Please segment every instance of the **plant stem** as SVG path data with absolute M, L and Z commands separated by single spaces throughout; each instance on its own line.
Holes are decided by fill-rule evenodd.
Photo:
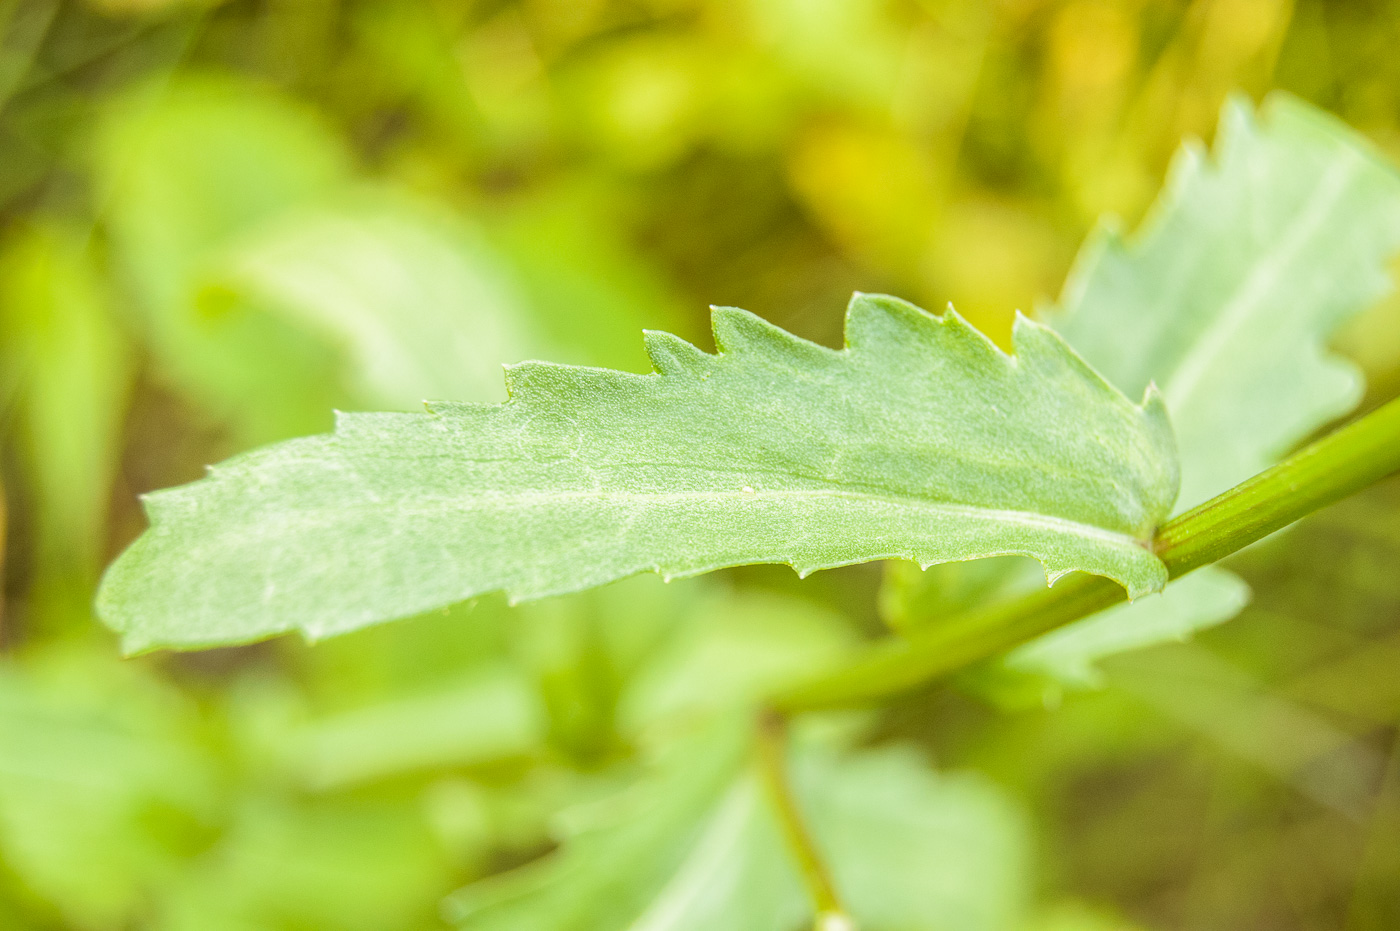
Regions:
M 1400 470 L 1400 397 L 1297 452 L 1279 464 L 1165 524 L 1157 534 L 1153 545 L 1173 579 L 1220 559 L 1318 509 L 1350 495 Z
M 1299 451 L 1282 462 L 1160 527 L 1152 546 L 1173 579 L 1224 557 L 1323 507 L 1400 470 L 1400 399 L 1396 399 Z M 1127 597 L 1121 586 L 1101 577 L 1076 574 L 1045 590 L 964 613 L 905 637 L 888 637 L 873 645 L 850 665 L 777 696 L 773 706 L 786 713 L 863 704 L 901 693 L 999 654 L 1044 633 L 1114 605 Z
M 799 872 L 817 912 L 815 931 L 855 930 L 842 905 L 829 872 L 804 821 L 790 786 L 786 766 L 787 734 L 787 719 L 779 713 L 766 710 L 760 712 L 757 721 L 757 750 L 761 771 L 788 847 L 796 859 Z

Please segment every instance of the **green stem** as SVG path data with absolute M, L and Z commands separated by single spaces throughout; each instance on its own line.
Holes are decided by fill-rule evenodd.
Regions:
M 797 861 L 799 872 L 817 912 L 815 931 L 855 928 L 841 904 L 833 881 L 800 812 L 788 779 L 786 759 L 787 743 L 787 719 L 779 713 L 764 710 L 758 717 L 756 745 L 761 771 L 788 847 Z
M 1230 554 L 1317 510 L 1400 470 L 1400 399 L 1395 400 L 1308 446 L 1272 468 L 1172 520 L 1159 529 L 1152 547 L 1174 579 Z M 890 637 L 874 644 L 850 665 L 778 695 L 773 706 L 787 713 L 864 704 L 901 693 L 999 654 L 1044 633 L 1107 608 L 1125 599 L 1123 587 L 1101 577 L 1076 574 L 1045 590 L 962 614 L 905 637 Z
M 1400 399 L 1396 399 L 1298 452 L 1272 468 L 1176 518 L 1160 528 L 1153 546 L 1173 579 L 1218 560 L 1320 508 L 1348 496 L 1400 470 Z

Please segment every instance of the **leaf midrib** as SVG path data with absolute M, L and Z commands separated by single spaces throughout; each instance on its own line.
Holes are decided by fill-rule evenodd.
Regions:
M 475 457 L 445 451 L 430 458 L 450 463 L 465 463 L 495 464 L 528 462 L 532 467 L 548 463 L 576 463 L 596 472 L 651 467 L 685 472 L 701 472 L 712 475 L 730 476 L 743 487 L 751 484 L 750 479 L 757 475 L 773 476 L 829 487 L 833 491 L 852 489 L 892 500 L 938 503 L 939 499 L 885 484 L 861 481 L 829 475 L 815 475 L 804 471 L 745 463 L 712 466 L 697 462 L 681 462 L 662 460 L 634 460 L 590 461 L 575 455 L 540 456 L 526 461 L 517 456 L 495 457 Z M 974 457 L 963 453 L 958 460 L 960 466 L 971 467 L 982 474 L 1017 470 L 1022 464 L 1013 458 L 988 456 Z M 1068 486 L 1083 478 L 1082 472 L 1042 462 L 1040 473 L 1059 479 L 1062 486 Z M 336 471 L 353 476 L 366 495 L 378 503 L 383 500 L 368 485 L 359 470 L 348 462 L 340 461 L 335 467 Z M 1132 510 L 1146 514 L 1149 509 L 1140 496 L 1129 494 Z M 508 489 L 492 490 L 486 493 L 507 497 L 521 494 Z M 425 458 L 417 454 L 398 457 L 410 462 Z M 327 461 L 309 457 L 300 461 L 321 465 Z M 1020 509 L 985 509 L 972 505 L 982 510 L 1004 510 L 1015 513 Z M 1121 487 L 1114 483 L 1115 489 L 1122 491 Z
M 1003 509 L 936 501 L 916 496 L 856 490 L 852 488 L 808 489 L 784 490 L 661 492 L 593 491 L 576 490 L 553 492 L 502 492 L 496 497 L 521 504 L 548 504 L 594 500 L 675 502 L 712 499 L 723 500 L 754 501 L 762 499 L 844 498 L 857 501 L 871 501 L 953 516 L 981 517 L 1098 540 L 1117 545 L 1143 546 L 1144 540 L 1129 534 L 1111 530 L 1089 523 L 1017 509 Z M 310 516 L 324 514 L 332 517 L 320 522 L 328 526 L 341 523 L 347 511 L 383 512 L 382 502 L 338 502 L 324 507 L 300 508 L 288 514 L 258 517 L 258 526 L 271 528 L 282 522 L 305 523 Z M 438 515 L 451 508 L 469 510 L 469 502 L 459 497 L 428 498 L 437 506 L 395 505 L 394 516 L 415 516 Z

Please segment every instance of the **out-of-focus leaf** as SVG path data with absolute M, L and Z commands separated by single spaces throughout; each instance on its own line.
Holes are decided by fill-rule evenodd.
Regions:
M 182 696 L 108 659 L 80 653 L 60 653 L 19 666 L 11 661 L 0 667 L 0 849 L 9 868 L 36 894 L 59 905 L 66 919 L 79 928 L 105 929 L 127 925 L 144 906 L 150 894 L 178 870 L 181 861 L 199 849 L 211 831 L 217 796 L 217 775 L 199 746 L 197 718 Z
M 313 645 L 291 640 L 282 642 L 283 654 L 292 665 L 310 704 L 319 714 L 332 715 L 357 709 L 378 701 L 450 689 L 470 670 L 499 663 L 513 656 L 513 634 L 519 626 L 518 619 L 499 599 L 484 599 L 393 624 L 371 627 L 347 636 Z
M 1006 556 L 981 560 L 945 563 L 923 569 L 915 564 L 905 562 L 889 564 L 880 595 L 880 608 L 883 619 L 895 631 L 906 632 L 974 608 L 1023 593 L 1044 584 L 1044 573 L 1034 561 L 1024 557 Z
M 733 802 L 724 798 L 748 751 L 747 733 L 741 722 L 728 722 L 678 746 L 673 746 L 652 775 L 621 795 L 571 815 L 570 830 L 556 853 L 516 871 L 487 879 L 456 894 L 446 907 L 450 918 L 469 928 L 498 930 L 631 928 L 672 881 L 688 873 L 708 872 L 688 884 L 707 897 L 710 912 L 738 922 L 734 928 L 780 926 L 793 918 L 791 897 L 793 879 L 781 867 L 759 876 L 750 849 L 781 855 L 780 843 L 771 828 L 754 838 L 754 816 L 763 810 L 756 785 L 750 780 Z M 770 891 L 789 888 L 787 909 L 774 914 Z M 700 864 L 687 868 L 692 846 L 703 855 Z M 707 814 L 720 825 L 706 831 Z
M 1361 382 L 1352 365 L 1326 352 L 1326 343 L 1342 324 L 1388 290 L 1387 262 L 1400 250 L 1400 177 L 1348 128 L 1292 97 L 1273 96 L 1259 120 L 1238 100 L 1225 107 L 1214 162 L 1195 144 L 1183 147 L 1150 220 L 1127 246 L 1107 226 L 1084 247 L 1054 317 L 1055 324 L 1072 346 L 1125 391 L 1141 391 L 1152 382 L 1162 386 L 1182 456 L 1183 489 L 1177 510 L 1193 505 L 1267 467 L 1293 444 L 1356 404 Z M 1244 586 L 1216 570 L 1209 581 L 1173 583 L 1193 590 L 1118 608 L 1050 635 L 1051 648 L 1030 644 L 1001 672 L 1024 666 L 1028 657 L 1058 657 L 1037 670 L 1072 688 L 1092 684 L 1092 662 L 1117 651 L 1175 639 L 1232 617 L 1246 602 Z M 937 614 L 968 607 L 959 589 L 975 574 L 977 594 L 1007 596 L 1035 585 L 1024 565 L 941 571 L 912 586 L 906 569 L 887 586 L 886 613 L 895 625 L 936 622 Z
M 362 405 L 418 410 L 423 399 L 496 400 L 502 395 L 498 366 L 504 361 L 549 357 L 581 364 L 641 367 L 646 359 L 638 333 L 645 321 L 677 321 L 676 301 L 654 271 L 636 260 L 610 231 L 595 197 L 562 194 L 516 206 L 481 229 L 443 209 L 404 194 L 362 191 L 319 206 L 292 210 L 280 220 L 262 226 L 210 262 L 202 296 L 212 306 L 236 296 L 285 317 L 346 351 Z
M 159 900 L 154 927 L 162 931 L 252 931 L 309 928 L 343 931 L 416 931 L 433 927 L 432 912 L 436 896 L 452 879 L 434 837 L 417 817 L 414 800 L 344 798 L 297 803 L 275 797 L 250 796 L 241 803 L 226 834 L 199 858 Z
M 147 498 L 153 527 L 110 568 L 99 597 L 100 611 L 134 649 L 247 641 L 297 628 L 318 638 L 500 590 L 519 600 L 578 590 L 648 569 L 681 576 L 741 563 L 786 562 L 802 572 L 898 555 L 928 563 L 1018 552 L 1041 559 L 1050 578 L 1078 568 L 1116 579 L 1135 597 L 1163 586 L 1166 569 L 1140 542 L 1163 517 L 1177 490 L 1171 432 L 1154 394 L 1139 407 L 1107 385 L 1050 331 L 1022 317 L 1016 331 L 1016 357 L 1005 355 L 951 311 L 940 319 L 895 299 L 858 295 L 851 303 L 844 351 L 808 344 L 740 310 L 715 311 L 717 354 L 711 356 L 668 334 L 649 333 L 648 346 L 658 373 L 646 376 L 533 362 L 509 370 L 512 401 L 500 406 L 438 404 L 426 415 L 343 415 L 336 433 L 272 446 L 215 468 L 208 479 Z
M 549 710 L 552 745 L 577 760 L 593 763 L 637 746 L 637 742 L 692 725 L 695 719 L 736 706 L 749 706 L 783 684 L 834 661 L 853 645 L 853 632 L 846 619 L 814 602 L 770 593 L 728 589 L 705 579 L 664 581 L 646 573 L 581 594 L 522 605 L 508 621 L 515 632 L 515 657 L 530 669 Z
M 418 410 L 425 399 L 496 400 L 502 395 L 498 367 L 503 361 L 548 354 L 549 342 L 532 334 L 527 307 L 503 269 L 503 260 L 473 227 L 438 208 L 410 197 L 366 194 L 323 207 L 294 210 L 231 248 L 228 254 L 212 262 L 203 297 L 207 303 L 240 295 L 319 335 L 348 355 L 357 401 L 368 406 Z
M 132 375 L 127 341 L 114 319 L 111 295 L 96 264 L 86 237 L 73 230 L 46 225 L 25 228 L 10 237 L 0 249 L 0 386 L 0 405 L 18 414 L 18 431 L 29 484 L 36 491 L 42 557 L 60 562 L 45 568 L 83 575 L 96 571 L 109 493 L 118 455 L 119 436 Z
M 556 189 L 536 196 L 487 219 L 487 235 L 506 258 L 533 312 L 532 322 L 562 354 L 557 361 L 645 371 L 647 361 L 642 340 L 637 337 L 643 327 L 672 329 L 684 320 L 680 301 L 655 269 L 644 263 L 623 237 L 612 214 L 616 213 L 615 193 L 577 187 Z
M 683 630 L 711 621 L 716 611 L 731 606 L 715 596 L 704 580 L 684 580 L 669 585 L 653 574 L 633 577 L 570 597 L 548 599 L 517 607 L 509 619 L 514 634 L 512 654 L 531 674 L 548 710 L 550 747 L 568 759 L 591 766 L 616 755 L 628 745 L 619 717 L 619 704 L 635 676 L 644 675 L 656 655 Z
M 842 618 L 813 603 L 755 592 L 740 593 L 706 598 L 630 684 L 619 709 L 623 730 L 633 733 L 671 718 L 683 720 L 734 705 L 755 702 L 783 686 L 837 663 L 855 644 L 854 632 Z
M 265 741 L 267 752 L 314 786 L 332 786 L 424 772 L 436 767 L 537 763 L 545 755 L 591 766 L 623 757 L 641 740 L 689 727 L 696 719 L 736 705 L 748 706 L 783 684 L 837 660 L 855 641 L 847 620 L 816 603 L 768 592 L 732 591 L 702 579 L 667 582 L 647 573 L 576 596 L 539 601 L 509 611 L 495 600 L 357 633 L 305 651 L 308 661 L 323 651 L 347 654 L 315 674 L 334 677 L 334 683 L 316 687 L 312 707 L 279 714 L 290 722 Z M 438 669 L 415 644 L 440 645 L 455 658 Z M 381 653 L 400 650 L 403 675 L 385 676 Z M 502 646 L 484 629 L 508 632 L 509 647 Z
M 479 716 L 510 709 L 511 700 L 481 700 L 494 685 L 487 681 L 463 701 L 421 702 L 418 715 L 393 702 L 354 717 L 347 713 L 292 730 L 249 702 L 234 703 L 225 717 L 202 716 L 189 700 L 136 665 L 70 648 L 0 665 L 0 857 L 28 896 L 57 906 L 68 926 L 96 931 L 139 926 L 165 931 L 204 929 L 375 931 L 431 927 L 437 900 L 462 877 L 457 860 L 481 860 L 498 838 L 493 824 L 469 850 L 453 853 L 435 828 L 417 783 L 380 784 L 365 793 L 333 792 L 323 783 L 414 775 L 430 765 L 452 767 L 482 753 L 492 731 Z M 262 731 L 287 758 L 266 757 L 244 731 Z M 527 785 L 512 791 L 523 800 L 568 798 L 567 785 L 549 796 Z M 478 718 L 459 721 L 430 715 L 474 710 Z M 490 721 L 498 742 L 513 726 L 509 720 Z M 396 716 L 406 733 L 387 735 L 386 720 Z M 289 734 L 300 738 L 299 757 L 286 751 Z M 434 732 L 440 737 L 431 760 L 424 758 Z M 354 736 L 382 745 L 348 746 Z
M 557 852 L 537 862 L 462 890 L 450 900 L 448 912 L 461 927 L 475 931 L 608 931 L 612 929 L 764 929 L 796 927 L 811 913 L 757 778 L 748 766 L 744 730 L 731 723 L 673 748 L 649 779 L 611 802 L 584 813 Z M 934 775 L 916 752 L 897 748 L 845 756 L 811 748 L 796 754 L 793 777 L 799 799 L 841 891 L 861 927 L 881 931 L 947 926 L 973 931 L 1016 928 L 1025 894 L 1023 828 L 1013 808 L 990 786 L 972 777 Z
M 275 316 L 247 307 L 198 304 L 198 284 L 212 253 L 287 210 L 329 194 L 347 183 L 348 157 L 313 113 L 271 92 L 225 79 L 185 78 L 124 100 L 111 109 L 96 140 L 95 157 L 105 219 L 162 374 L 207 410 L 237 425 L 249 440 L 268 439 L 322 426 L 339 397 L 336 355 L 307 333 Z
M 830 859 L 833 875 L 860 927 L 878 931 L 914 931 L 927 928 L 1006 929 L 1019 927 L 1029 889 L 1025 829 L 1016 809 L 993 785 L 972 774 L 936 773 L 918 750 L 897 746 L 840 757 L 818 754 L 795 760 L 794 783 L 818 843 Z
M 1161 387 L 1178 437 L 1182 463 L 1181 508 L 1191 507 L 1257 473 L 1318 427 L 1350 410 L 1362 396 L 1356 367 L 1326 352 L 1327 341 L 1343 322 L 1375 301 L 1392 286 L 1385 267 L 1400 249 L 1400 175 L 1344 124 L 1290 97 L 1275 95 L 1257 120 L 1246 104 L 1235 100 L 1224 109 L 1214 160 L 1195 144 L 1183 147 L 1149 222 L 1128 245 L 1105 229 L 1084 249 L 1055 314 L 1055 324 L 1070 344 L 1124 391 L 1139 392 L 1151 381 Z
M 1250 600 L 1250 588 L 1233 574 L 1217 567 L 1207 567 L 1167 586 L 1162 593 L 1103 611 L 1027 643 L 998 660 L 960 676 L 960 684 L 1008 708 L 1057 704 L 1064 690 L 1096 689 L 1106 683 L 1098 661 L 1124 652 L 1181 640 L 1233 618 Z M 989 603 L 1021 595 L 1043 584 L 1033 561 L 1011 558 L 934 566 L 921 575 L 915 567 L 893 567 L 882 592 L 887 619 L 898 632 L 918 628 Z
M 1249 602 L 1249 587 L 1231 573 L 1208 566 L 1167 587 L 1163 592 L 1133 604 L 1120 605 L 1044 636 L 1012 651 L 1001 662 L 1006 670 L 1042 676 L 1072 687 L 1097 687 L 1105 681 L 1102 672 L 1094 666 L 1097 660 L 1119 653 L 1167 642 L 1185 640 L 1199 631 L 1221 623 L 1236 615 Z
M 165 373 L 205 407 L 244 426 L 244 439 L 266 438 L 319 424 L 335 404 L 415 410 L 424 399 L 489 400 L 501 397 L 496 366 L 522 358 L 559 357 L 576 362 L 632 361 L 641 354 L 635 334 L 644 306 L 673 304 L 656 280 L 568 204 L 523 211 L 495 230 L 500 249 L 472 224 L 418 197 L 354 186 L 340 146 L 311 115 L 279 97 L 241 85 L 187 80 L 160 94 L 127 102 L 112 113 L 98 150 L 111 227 Z
M 556 76 L 557 111 L 582 146 L 600 151 L 611 165 L 653 171 L 669 167 L 706 143 L 728 150 L 750 153 L 778 148 L 803 121 L 804 110 L 812 105 L 884 115 L 924 89 L 905 70 L 907 44 L 893 20 L 879 7 L 839 0 L 795 4 L 792 0 L 755 0 L 716 8 L 712 14 L 719 29 L 626 32 L 570 58 Z
M 402 773 L 464 766 L 526 756 L 542 749 L 544 733 L 543 708 L 527 677 L 517 667 L 499 664 L 472 671 L 454 686 L 373 704 L 316 721 L 289 734 L 287 751 L 300 768 L 307 783 L 314 788 L 334 787 Z
M 626 580 L 582 595 L 526 605 L 510 613 L 483 603 L 468 618 L 443 616 L 427 628 L 451 645 L 464 630 L 504 623 L 514 636 L 517 665 L 467 656 L 455 681 L 427 668 L 424 682 L 372 683 L 351 673 L 354 691 L 374 697 L 330 714 L 308 714 L 305 706 L 277 708 L 269 695 L 240 715 L 260 749 L 253 757 L 275 762 L 300 784 L 316 790 L 354 785 L 366 787 L 465 766 L 459 777 L 435 781 L 425 796 L 425 815 L 458 860 L 479 866 L 494 847 L 531 850 L 546 840 L 545 825 L 562 804 L 617 791 L 633 775 L 627 760 L 639 742 L 654 746 L 692 729 L 697 720 L 737 705 L 746 706 L 777 685 L 833 659 L 853 642 L 846 620 L 810 603 L 773 594 L 728 591 L 701 579 L 666 584 L 650 574 Z M 398 631 L 423 627 L 425 618 L 337 639 L 327 649 L 392 645 Z M 590 769 L 583 773 L 564 764 L 580 761 Z M 502 783 L 501 772 L 523 773 Z

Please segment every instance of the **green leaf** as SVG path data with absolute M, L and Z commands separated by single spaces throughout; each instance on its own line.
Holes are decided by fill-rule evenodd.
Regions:
M 480 931 L 535 928 L 627 928 L 680 868 L 698 827 L 717 804 L 743 764 L 748 748 L 748 730 L 737 720 L 720 723 L 669 749 L 647 775 L 621 795 L 572 812 L 561 824 L 561 847 L 556 853 L 513 872 L 489 878 L 457 893 L 446 908 L 450 917 Z M 729 817 L 711 846 L 723 845 L 731 858 L 744 852 L 751 814 L 761 810 L 750 785 L 748 798 L 737 803 L 742 811 Z M 771 854 L 780 851 L 780 843 L 771 830 L 762 839 Z M 742 881 L 744 870 L 729 879 Z
M 629 370 L 646 369 L 647 359 L 636 333 L 644 327 L 673 329 L 687 320 L 684 306 L 654 267 L 645 262 L 622 234 L 618 192 L 600 185 L 575 182 L 519 199 L 505 209 L 483 215 L 488 238 L 506 259 L 533 312 L 532 324 L 566 355 L 549 357 L 558 361 L 597 365 Z
M 59 905 L 66 921 L 76 928 L 128 927 L 144 905 L 148 894 L 201 845 L 217 820 L 219 777 L 199 740 L 197 711 L 183 696 L 109 656 L 77 649 L 53 650 L 31 655 L 23 667 L 10 660 L 0 665 L 0 859 L 33 893 Z
M 200 306 L 195 300 L 210 257 L 292 207 L 304 205 L 341 189 L 350 178 L 347 152 L 313 112 L 259 86 L 223 78 L 185 78 L 161 81 L 109 106 L 94 138 L 95 180 L 113 252 L 131 288 L 132 304 L 154 359 L 156 376 L 213 415 L 234 424 L 245 441 L 264 441 L 318 429 L 340 396 L 335 391 L 338 361 L 330 349 L 287 321 L 246 306 Z
M 422 804 L 417 799 L 340 797 L 297 799 L 276 794 L 248 792 L 232 807 L 226 832 L 200 856 L 189 860 L 175 880 L 165 886 L 155 904 L 160 931 L 261 931 L 265 929 L 314 928 L 326 931 L 365 931 L 431 927 L 432 903 L 453 880 L 453 872 L 428 829 L 416 815 Z
M 481 224 L 415 195 L 392 189 L 348 186 L 345 192 L 288 210 L 213 253 L 202 266 L 196 304 L 212 317 L 238 307 L 261 309 L 317 337 L 345 358 L 347 393 L 358 407 L 419 411 L 424 398 L 496 402 L 504 397 L 499 365 L 508 359 L 535 358 L 633 368 L 645 362 L 642 346 L 633 337 L 646 318 L 672 320 L 675 301 L 653 275 L 619 244 L 592 198 L 572 194 L 529 203 Z
M 499 366 L 503 360 L 550 351 L 549 344 L 527 335 L 532 317 L 512 281 L 502 270 L 504 263 L 474 227 L 435 205 L 398 193 L 360 191 L 324 204 L 293 210 L 242 239 L 211 263 L 201 289 L 206 305 L 238 296 L 318 336 L 348 357 L 352 396 L 363 405 L 415 411 L 426 397 L 492 402 L 501 398 Z
M 640 931 L 761 931 L 799 926 L 812 915 L 756 772 L 746 765 L 748 745 L 742 722 L 732 721 L 673 747 L 644 781 L 576 816 L 558 851 L 523 868 L 468 886 L 449 901 L 448 915 L 467 931 Z M 1026 831 L 1016 811 L 1000 793 L 975 776 L 934 774 L 919 754 L 904 747 L 848 755 L 809 746 L 794 753 L 792 776 L 797 796 L 840 889 L 860 927 L 874 931 L 901 931 L 934 927 L 997 931 L 1015 928 L 1026 896 Z
M 901 633 L 907 633 L 947 617 L 972 610 L 991 603 L 1018 597 L 1043 584 L 1043 573 L 1034 561 L 1023 557 L 1007 556 L 974 561 L 946 563 L 924 569 L 912 563 L 894 562 L 888 564 L 880 594 L 881 617 L 891 629 Z
M 750 705 L 798 677 L 835 662 L 856 644 L 855 631 L 846 619 L 818 604 L 770 592 L 731 590 L 708 577 L 667 583 L 647 573 L 577 595 L 508 608 L 497 597 L 340 637 L 310 649 L 289 642 L 286 649 L 309 672 L 308 702 L 280 701 L 273 690 L 248 690 L 269 705 L 263 716 L 283 725 L 255 729 L 263 758 L 300 784 L 316 791 L 420 774 L 434 768 L 515 765 L 547 759 L 593 767 L 625 757 L 639 741 L 652 741 L 717 710 Z
M 499 364 L 521 358 L 555 358 L 573 363 L 633 365 L 642 353 L 618 338 L 639 328 L 643 308 L 665 320 L 674 301 L 612 234 L 592 201 L 572 195 L 519 205 L 486 229 L 427 199 L 354 178 L 344 146 L 314 115 L 266 89 L 224 79 L 185 79 L 112 106 L 97 139 L 97 172 L 115 252 L 131 283 L 137 309 L 161 377 L 207 411 L 232 423 L 245 444 L 307 432 L 327 424 L 332 407 L 415 410 L 426 397 L 488 402 L 502 398 Z
M 1161 389 L 1177 435 L 1182 465 L 1181 509 L 1193 506 L 1266 468 L 1315 429 L 1352 409 L 1362 396 L 1361 377 L 1353 365 L 1326 350 L 1336 328 L 1391 289 L 1386 265 L 1400 250 L 1400 176 L 1360 136 L 1327 114 L 1283 94 L 1274 94 L 1257 121 L 1245 102 L 1235 99 L 1224 109 L 1214 158 L 1190 143 L 1182 148 L 1148 221 L 1127 244 L 1110 228 L 1103 228 L 1082 251 L 1054 317 L 1055 327 L 1080 354 L 1126 393 L 1137 393 L 1154 380 Z
M 533 673 L 550 712 L 552 747 L 568 759 L 594 765 L 638 744 L 720 710 L 753 705 L 786 684 L 839 661 L 856 642 L 851 624 L 826 606 L 771 592 L 727 589 L 709 577 L 665 582 L 649 572 L 569 597 L 548 599 L 516 607 L 503 619 L 513 635 L 513 656 Z M 393 624 L 381 629 L 395 630 L 405 625 Z
M 1039 638 L 1009 653 L 1001 662 L 1003 668 L 1021 673 L 1038 674 L 1070 687 L 1097 687 L 1103 683 L 1103 675 L 1095 666 L 1096 661 L 1123 652 L 1167 642 L 1185 640 L 1198 631 L 1220 624 L 1239 613 L 1249 601 L 1250 591 L 1247 585 L 1230 572 L 1207 566 L 1167 587 L 1164 591 L 1133 604 L 1121 604 Z
M 1177 495 L 1171 431 L 1155 394 L 1135 406 L 1084 365 L 1050 330 L 1023 318 L 1014 330 L 1015 357 L 1008 357 L 951 311 L 939 319 L 895 299 L 857 295 L 848 312 L 846 350 L 836 351 L 802 341 L 740 310 L 715 310 L 716 356 L 660 332 L 646 340 L 658 373 L 647 376 L 529 362 L 508 370 L 511 401 L 497 406 L 438 403 L 426 414 L 344 415 L 335 434 L 292 441 L 234 458 L 201 481 L 147 498 L 152 527 L 108 570 L 98 609 L 132 650 L 250 640 L 298 628 L 316 638 L 500 590 L 517 600 L 575 591 L 648 569 L 675 577 L 742 563 L 788 563 L 801 572 L 893 556 L 929 563 L 1016 552 L 1040 559 L 1051 578 L 1076 569 L 1112 577 L 1136 596 L 1162 587 L 1166 570 L 1143 544 Z
M 433 712 L 470 714 L 487 686 L 460 702 L 422 703 L 419 717 L 394 701 L 290 731 L 287 681 L 252 669 L 225 707 L 218 712 L 156 677 L 150 664 L 119 661 L 111 652 L 71 642 L 0 661 L 0 910 L 15 887 L 62 915 L 62 927 L 94 931 L 139 927 L 163 930 L 305 928 L 346 931 L 431 927 L 436 903 L 495 842 L 494 830 L 482 831 L 473 850 L 449 851 L 424 799 L 431 782 L 412 779 L 428 763 L 406 739 L 385 747 L 348 747 L 347 739 L 384 737 L 383 719 L 393 717 L 423 737 L 435 730 L 443 739 L 434 762 L 449 772 L 520 722 L 428 718 Z M 330 792 L 287 777 L 380 778 L 370 792 Z M 509 709 L 510 700 L 478 702 L 478 714 Z M 263 753 L 267 748 L 300 751 L 299 761 Z M 377 752 L 381 772 L 367 772 L 362 763 Z M 315 765 L 306 771 L 276 764 L 302 761 Z M 464 739 L 466 727 L 481 731 Z
M 914 747 L 896 745 L 844 756 L 799 750 L 793 762 L 793 782 L 817 842 L 830 861 L 833 876 L 859 926 L 874 931 L 921 931 L 930 927 L 984 931 L 1017 928 L 1029 890 L 1027 830 L 1016 807 L 988 781 L 969 773 L 938 773 Z
M 1177 511 L 1196 504 L 1271 465 L 1294 444 L 1356 404 L 1362 388 L 1354 367 L 1325 349 L 1340 326 L 1391 288 L 1385 266 L 1400 249 L 1400 177 L 1357 134 L 1321 111 L 1285 95 L 1274 94 L 1258 120 L 1239 99 L 1225 106 L 1213 159 L 1196 144 L 1184 145 L 1146 225 L 1126 244 L 1107 224 L 1084 246 L 1052 320 L 1067 342 L 1125 392 L 1137 392 L 1153 381 L 1161 387 L 1179 444 L 1183 485 Z M 1063 686 L 1080 689 L 1097 681 L 1092 663 L 1114 652 L 1172 640 L 1233 617 L 1247 600 L 1245 585 L 1216 569 L 1211 581 L 1176 581 L 1164 596 L 1120 607 L 1066 628 L 1017 652 Z M 894 570 L 887 585 L 885 615 L 896 628 L 969 607 L 967 594 L 1005 595 L 1037 584 L 1024 560 L 1001 560 L 1004 565 L 950 566 L 912 582 L 907 570 Z M 992 679 L 1005 680 L 1010 667 L 1004 665 Z
M 734 706 L 752 706 L 783 688 L 842 662 L 858 644 L 852 625 L 825 606 L 761 591 L 736 592 L 723 597 L 704 597 L 703 591 L 692 594 L 699 603 L 686 623 L 673 625 L 676 629 L 631 681 L 621 698 L 619 712 L 621 729 L 631 735 Z
M 518 757 L 541 750 L 543 743 L 543 709 L 526 676 L 515 666 L 499 663 L 469 671 L 458 682 L 424 694 L 383 701 L 318 720 L 289 734 L 288 749 L 300 761 L 303 781 L 313 789 L 332 788 L 400 773 L 463 766 Z
M 0 402 L 0 410 L 12 410 L 18 420 L 16 433 L 26 475 L 38 507 L 39 546 L 43 572 L 73 573 L 87 585 L 99 569 L 107 504 L 119 453 L 119 436 L 133 374 L 128 343 L 115 318 L 112 296 L 92 254 L 86 233 L 48 222 L 25 227 L 10 236 L 0 250 Z

